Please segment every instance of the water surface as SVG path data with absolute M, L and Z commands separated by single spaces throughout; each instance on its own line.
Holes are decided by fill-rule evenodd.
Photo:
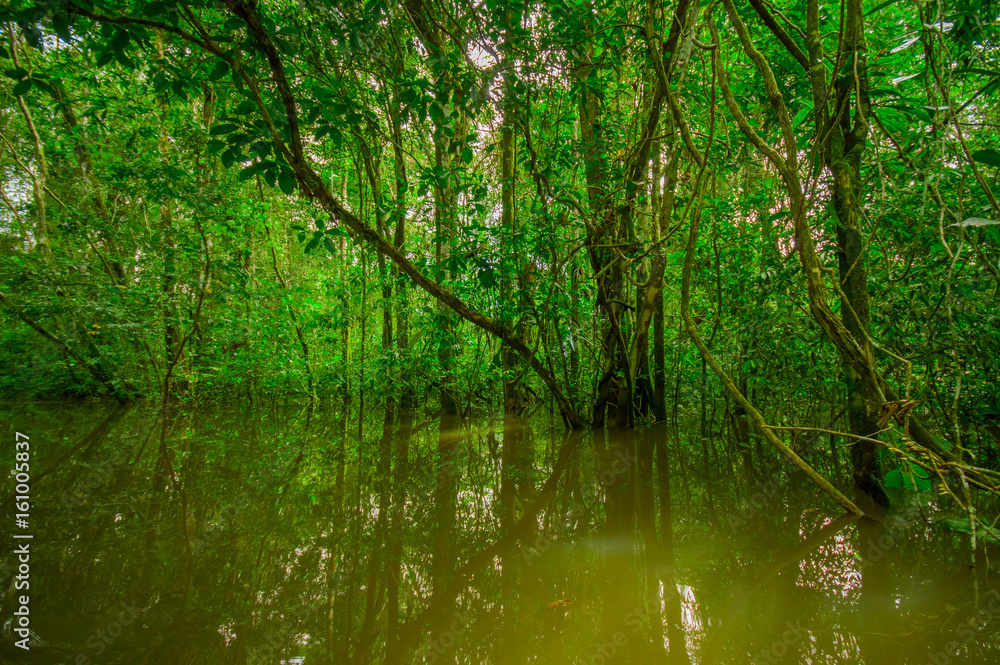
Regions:
M 29 403 L 0 407 L 6 463 L 13 464 L 15 430 L 31 436 L 31 651 L 16 649 L 10 620 L 16 607 L 14 545 L 1 551 L 4 635 L 0 662 L 183 665 L 423 663 L 531 663 L 589 665 L 640 663 L 1000 663 L 1000 583 L 990 570 L 992 550 L 981 551 L 972 569 L 968 536 L 940 528 L 951 508 L 932 494 L 901 496 L 884 521 L 845 519 L 810 483 L 767 454 L 744 461 L 724 439 L 695 446 L 684 433 L 662 426 L 635 433 L 568 433 L 548 419 L 444 421 L 423 410 L 401 415 L 378 407 L 360 423 L 350 406 L 205 407 L 161 417 L 155 408 Z M 13 543 L 14 475 L 5 485 L 5 542 Z M 829 449 L 802 452 L 829 473 Z

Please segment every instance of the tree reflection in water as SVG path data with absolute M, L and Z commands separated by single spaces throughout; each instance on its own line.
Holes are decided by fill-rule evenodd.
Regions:
M 756 477 L 774 479 L 751 512 L 746 503 L 756 488 L 744 480 L 745 459 L 715 458 L 712 487 L 676 454 L 696 455 L 662 427 L 633 432 L 566 433 L 545 419 L 441 420 L 418 411 L 377 409 L 359 435 L 351 407 L 301 412 L 290 408 L 202 409 L 167 416 L 137 407 L 94 415 L 93 408 L 34 405 L 3 412 L 3 423 L 51 444 L 37 449 L 37 558 L 32 561 L 32 626 L 43 643 L 26 655 L 4 643 L 3 662 L 135 664 L 529 663 L 588 665 L 640 663 L 928 663 L 944 652 L 956 662 L 995 662 L 1000 595 L 985 563 L 970 572 L 966 542 L 923 521 L 942 506 L 905 502 L 882 520 L 842 518 L 815 491 L 772 458 Z M 13 615 L 10 556 L 4 566 L 3 612 Z M 123 605 L 140 608 L 131 624 L 115 623 Z

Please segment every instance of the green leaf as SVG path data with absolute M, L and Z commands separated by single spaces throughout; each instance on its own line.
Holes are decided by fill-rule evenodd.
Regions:
M 272 148 L 271 144 L 265 141 L 257 141 L 251 145 L 251 150 L 261 158 L 267 157 L 270 153 Z
M 1000 225 L 1000 221 L 977 217 L 971 217 L 960 222 L 956 222 L 950 225 L 952 227 L 982 227 L 996 225 Z
M 247 115 L 256 112 L 258 108 L 256 104 L 253 100 L 245 99 L 235 109 L 234 113 L 238 115 Z
M 130 36 L 127 30 L 117 30 L 114 37 L 109 44 L 110 48 L 116 51 L 120 51 L 127 47 L 130 41 Z
M 241 182 L 245 181 L 251 178 L 256 173 L 259 165 L 255 164 L 248 167 L 244 168 L 240 170 L 237 176 L 237 180 Z
M 896 469 L 890 471 L 886 474 L 885 481 L 886 487 L 893 489 L 902 489 L 903 487 L 902 475 L 900 471 Z
M 901 97 L 900 93 L 896 90 L 891 88 L 871 88 L 869 91 L 869 96 L 874 99 L 883 97 L 888 96 L 892 96 Z
M 135 64 L 122 49 L 115 52 L 115 59 L 124 67 L 131 70 L 135 70 L 136 66 Z
M 27 77 L 29 73 L 25 69 L 18 67 L 14 68 L 8 69 L 3 73 L 8 77 L 14 80 L 19 80 Z
M 491 268 L 487 267 L 477 272 L 477 277 L 481 285 L 485 288 L 493 288 L 496 284 L 496 272 Z
M 329 137 L 332 141 L 335 147 L 341 147 L 343 142 L 343 135 L 341 131 L 337 127 L 331 126 L 329 132 Z
M 905 50 L 909 48 L 913 45 L 920 41 L 919 36 L 912 36 L 905 39 L 898 45 L 890 50 L 890 54 L 894 54 Z
M 222 150 L 226 148 L 227 144 L 220 140 L 216 139 L 212 139 L 207 142 L 206 147 L 206 151 L 210 154 L 217 154 Z
M 232 133 L 238 129 L 237 125 L 230 123 L 220 123 L 220 124 L 213 126 L 210 131 L 210 135 L 215 136 Z
M 967 534 L 971 534 L 972 530 L 969 519 L 964 518 L 955 518 L 942 520 L 938 523 L 947 529 Z M 1000 543 L 995 536 L 990 535 L 981 525 L 976 531 L 977 538 L 981 540 L 986 540 L 995 544 Z
M 892 84 L 898 85 L 898 84 L 924 75 L 924 72 L 919 72 L 917 73 L 903 76 L 899 76 L 891 79 Z
M 952 75 L 971 74 L 975 74 L 996 77 L 1000 76 L 1000 71 L 996 71 L 973 67 L 964 67 L 953 70 Z
M 164 76 L 162 72 L 157 72 L 153 77 L 153 90 L 157 93 L 162 93 L 170 87 L 170 81 Z
M 229 136 L 228 141 L 229 145 L 236 147 L 241 147 L 245 145 L 250 142 L 250 137 L 246 133 L 242 132 L 237 134 Z
M 52 15 L 52 24 L 55 31 L 61 40 L 67 43 L 71 43 L 72 39 L 69 23 L 69 18 L 64 14 L 58 12 Z
M 12 94 L 15 96 L 22 96 L 30 90 L 31 86 L 31 78 L 27 78 L 22 80 L 15 85 L 12 90 Z
M 229 65 L 224 61 L 220 60 L 209 75 L 209 80 L 216 81 L 227 75 L 229 71 Z
M 186 102 L 188 98 L 187 97 L 187 92 L 183 80 L 178 80 L 173 83 L 171 87 L 174 92 L 174 94 Z
M 323 245 L 331 254 L 335 254 L 335 247 L 331 239 L 326 236 L 323 240 Z
M 294 192 L 296 183 L 294 175 L 290 170 L 282 169 L 278 176 L 278 184 L 281 191 L 288 195 L 292 194 Z
M 925 470 L 915 466 L 912 467 L 912 477 L 905 464 L 901 469 L 893 469 L 886 474 L 886 486 L 893 489 L 923 492 L 928 491 L 933 487 Z
M 927 123 L 931 123 L 933 120 L 929 113 L 925 110 L 908 104 L 889 104 L 888 107 L 909 115 L 913 116 Z
M 115 56 L 115 52 L 109 49 L 103 52 L 98 58 L 96 62 L 96 66 L 100 68 L 105 66 L 109 64 L 113 60 Z
M 879 11 L 884 8 L 894 4 L 901 0 L 886 0 L 872 9 L 865 13 L 866 16 L 870 15 Z
M 474 154 L 471 148 L 467 146 L 467 147 L 463 148 L 462 153 L 462 159 L 464 163 L 469 164 L 473 161 Z
M 972 153 L 971 155 L 972 159 L 985 165 L 996 167 L 1000 166 L 1000 152 L 993 149 L 984 149 Z

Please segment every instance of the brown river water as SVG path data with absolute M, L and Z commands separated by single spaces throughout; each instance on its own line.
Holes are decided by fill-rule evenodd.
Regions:
M 250 408 L 207 406 L 162 416 L 154 407 L 118 409 L 98 404 L 21 403 L 0 405 L 0 433 L 6 476 L 0 569 L 1 663 L 204 665 L 319 665 L 381 663 L 481 663 L 566 665 L 812 663 L 1000 663 L 1000 579 L 991 570 L 998 553 L 991 543 L 981 543 L 973 560 L 968 533 L 944 528 L 956 510 L 935 492 L 893 494 L 894 507 L 880 520 L 844 518 L 835 504 L 769 451 L 754 450 L 747 463 L 724 439 L 703 444 L 674 427 L 658 426 L 635 432 L 568 432 L 548 418 L 443 421 L 425 409 L 403 416 L 378 407 L 360 423 L 349 407 L 258 406 Z M 820 443 L 803 455 L 846 490 L 846 472 Z M 18 440 L 30 441 L 27 489 L 14 470 Z M 28 511 L 17 507 L 21 490 L 29 489 Z

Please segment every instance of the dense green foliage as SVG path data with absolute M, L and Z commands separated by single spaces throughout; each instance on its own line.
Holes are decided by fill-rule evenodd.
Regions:
M 532 401 L 552 399 L 570 425 L 662 419 L 697 397 L 718 429 L 734 422 L 730 399 L 690 341 L 694 325 L 721 371 L 776 424 L 826 423 L 840 408 L 811 410 L 817 400 L 842 405 L 844 381 L 863 398 L 869 424 L 851 421 L 858 435 L 896 414 L 920 414 L 943 449 L 957 444 L 995 458 L 1000 368 L 997 177 L 998 27 L 992 4 L 962 0 L 934 6 L 908 2 L 768 5 L 561 2 L 464 4 L 300 3 L 14 2 L 0 10 L 4 38 L 0 109 L 3 149 L 1 389 L 4 394 L 255 399 L 262 395 L 369 395 L 382 404 L 440 390 L 443 408 L 521 411 Z M 690 287 L 691 326 L 684 321 L 682 281 Z M 880 394 L 883 378 L 897 397 Z
M 102 469 L 91 513 L 62 511 L 48 494 L 41 504 L 58 545 L 52 576 L 81 590 L 67 615 L 85 638 L 89 605 L 132 593 L 151 609 L 142 633 L 117 643 L 116 661 L 249 663 L 275 634 L 286 657 L 303 645 L 317 663 L 432 660 L 423 648 L 456 608 L 503 608 L 503 636 L 458 647 L 473 662 L 499 644 L 515 663 L 528 647 L 560 589 L 595 590 L 598 609 L 581 611 L 572 653 L 553 642 L 532 652 L 587 659 L 586 635 L 612 639 L 641 589 L 655 589 L 665 618 L 621 662 L 649 662 L 663 653 L 665 625 L 670 656 L 690 663 L 672 540 L 710 532 L 781 531 L 791 553 L 766 548 L 761 583 L 824 547 L 839 572 L 800 569 L 811 590 L 849 590 L 848 575 L 860 574 L 871 615 L 910 611 L 907 621 L 851 651 L 873 663 L 922 630 L 923 604 L 890 593 L 884 551 L 839 555 L 848 521 L 890 504 L 912 519 L 925 507 L 956 533 L 936 540 L 942 565 L 971 568 L 971 617 L 985 598 L 1000 477 L 1000 149 L 1000 13 L 991 0 L 791 2 L 752 0 L 433 2 L 7 0 L 0 8 L 0 396 L 151 402 L 113 411 L 77 444 L 54 433 L 35 481 L 73 499 L 87 466 Z M 571 529 L 582 554 L 521 568 L 516 550 L 553 528 Z M 822 490 L 849 514 L 842 520 L 761 506 L 802 488 Z M 696 551 L 685 577 L 727 586 L 743 555 L 712 571 Z M 534 437 L 520 416 L 546 409 L 564 439 Z M 721 640 L 702 659 L 747 661 L 758 648 Z M 301 409 L 301 419 L 247 415 L 280 400 Z M 306 601 L 311 614 L 270 631 L 294 598 Z M 795 649 L 838 658 L 846 646 L 804 641 Z M 855 553 L 887 528 L 862 519 Z M 714 609 L 696 630 L 739 625 Z M 132 457 L 110 471 L 101 460 L 125 448 Z M 135 580 L 119 572 L 141 548 Z M 908 657 L 946 648 L 915 641 Z M 891 555 L 900 567 L 919 543 Z M 259 486 L 249 505 L 236 493 Z M 906 537 L 927 544 L 923 526 Z M 864 632 L 857 614 L 846 634 Z

